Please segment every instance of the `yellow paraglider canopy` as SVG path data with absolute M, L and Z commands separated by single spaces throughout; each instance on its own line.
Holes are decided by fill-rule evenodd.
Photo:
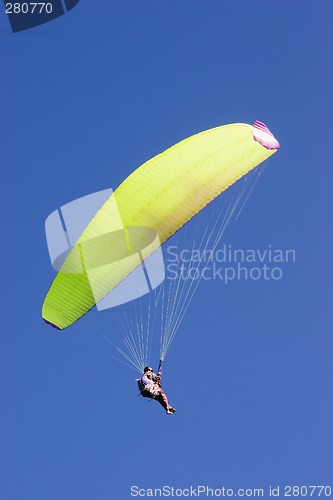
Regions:
M 219 127 L 205 131 L 184 140 L 149 160 L 127 177 L 100 209 L 87 226 L 72 249 L 49 290 L 43 305 L 42 314 L 45 321 L 58 329 L 63 329 L 69 326 L 83 315 L 133 271 L 138 264 L 135 256 L 137 248 L 145 248 L 140 231 L 136 241 L 129 241 L 127 228 L 140 226 L 151 228 L 157 231 L 162 244 L 196 214 L 231 185 L 278 150 L 279 144 L 265 125 L 257 121 L 253 126 L 245 124 L 234 124 Z M 125 231 L 118 231 L 118 236 L 107 237 L 115 231 L 116 209 L 120 215 Z M 150 244 L 149 253 L 153 252 L 155 248 Z M 149 254 L 142 256 L 148 258 Z

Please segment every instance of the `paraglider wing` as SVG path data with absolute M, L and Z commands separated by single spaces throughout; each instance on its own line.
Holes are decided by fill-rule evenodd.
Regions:
M 139 226 L 151 228 L 157 231 L 161 243 L 163 243 L 215 198 L 244 175 L 265 160 L 279 149 L 279 144 L 264 124 L 256 121 L 253 126 L 245 124 L 234 124 L 219 127 L 205 131 L 184 140 L 149 160 L 136 170 L 121 184 L 100 209 L 85 229 L 74 246 L 56 277 L 44 301 L 42 314 L 45 321 L 58 329 L 64 329 L 72 324 L 90 309 L 134 270 L 138 264 L 136 257 L 136 250 L 147 246 L 143 240 L 146 234 L 138 232 L 137 241 L 130 241 L 126 234 L 126 228 Z M 116 207 L 120 214 L 125 231 L 119 231 L 113 234 L 112 217 Z M 155 249 L 150 246 L 150 253 Z

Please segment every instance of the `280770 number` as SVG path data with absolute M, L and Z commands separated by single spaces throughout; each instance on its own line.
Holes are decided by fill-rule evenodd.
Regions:
M 324 496 L 328 497 L 332 495 L 332 488 L 329 486 L 314 486 L 308 485 L 310 486 L 284 486 L 284 496 L 300 497 L 311 496 L 309 497 L 316 496 Z
M 27 14 L 31 14 L 35 12 L 38 13 L 46 12 L 48 14 L 52 13 L 52 3 L 45 3 L 37 2 L 39 3 L 31 2 L 27 3 L 25 2 L 21 4 L 16 2 L 17 3 L 6 3 L 5 5 L 7 14 L 21 14 L 19 13 Z

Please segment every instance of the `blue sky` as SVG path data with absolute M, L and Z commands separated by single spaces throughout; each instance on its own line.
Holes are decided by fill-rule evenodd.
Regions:
M 331 260 L 332 168 L 331 145 L 332 123 L 332 4 L 328 1 L 247 1 L 233 0 L 121 1 L 83 0 L 72 11 L 48 24 L 13 35 L 4 12 L 0 13 L 1 73 L 1 158 L 3 286 L 1 344 L 1 476 L 0 495 L 3 500 L 101 500 L 130 498 L 130 485 L 151 488 L 167 485 L 182 488 L 202 484 L 217 488 L 264 488 L 267 496 L 269 485 L 333 485 L 332 322 L 332 269 Z M 117 185 L 142 162 L 189 135 L 211 127 L 234 122 L 251 123 L 257 119 L 266 123 L 281 143 L 281 150 L 271 159 L 237 222 L 229 227 L 223 242 L 238 248 L 264 248 L 295 249 L 297 261 L 284 266 L 283 280 L 236 281 L 226 286 L 217 281 L 206 282 L 199 290 L 165 361 L 164 387 L 178 413 L 168 418 L 157 404 L 137 397 L 133 371 L 113 360 L 110 345 L 97 338 L 84 320 L 62 333 L 53 332 L 41 319 L 41 305 L 54 274 L 49 262 L 44 233 L 44 220 L 57 207 L 83 195 Z M 110 320 L 110 335 L 115 326 Z

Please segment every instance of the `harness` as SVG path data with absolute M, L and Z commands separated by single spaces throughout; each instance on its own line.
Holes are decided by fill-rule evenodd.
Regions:
M 141 394 L 144 389 L 145 389 L 145 385 L 142 380 L 142 377 L 138 378 L 140 379 L 136 379 L 139 391 L 140 391 L 140 394 L 138 395 L 143 395 Z

